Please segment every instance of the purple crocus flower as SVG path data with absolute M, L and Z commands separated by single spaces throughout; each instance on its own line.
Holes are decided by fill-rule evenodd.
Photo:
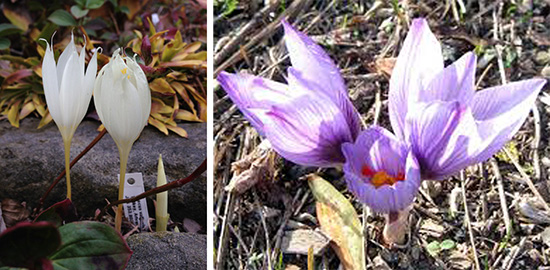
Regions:
M 444 68 L 440 45 L 431 31 L 425 19 L 414 19 L 399 55 L 390 80 L 389 101 L 389 112 L 392 127 L 397 136 L 411 146 L 412 150 L 420 165 L 423 179 L 439 180 L 456 173 L 468 166 L 487 160 L 505 144 L 520 129 L 546 80 L 542 79 L 532 79 L 520 81 L 476 91 L 474 82 L 476 58 L 474 53 L 467 53 L 451 65 Z
M 476 56 L 472 53 L 467 53 L 450 66 L 444 68 L 440 44 L 430 30 L 425 19 L 414 19 L 392 73 L 389 94 L 389 111 L 391 124 L 396 136 L 381 127 L 372 127 L 361 133 L 355 143 L 344 144 L 343 149 L 346 159 L 344 167 L 345 176 L 350 190 L 362 201 L 376 211 L 389 213 L 405 209 L 413 200 L 422 179 L 436 180 L 443 179 L 471 165 L 487 160 L 507 142 L 519 129 L 526 118 L 540 90 L 546 81 L 542 79 L 531 79 L 486 89 L 476 92 L 474 83 Z
M 231 99 L 255 128 L 271 142 L 273 148 L 285 158 L 300 165 L 325 167 L 344 163 L 345 159 L 340 146 L 346 142 L 353 142 L 359 133 L 360 127 L 360 120 L 357 112 L 349 100 L 346 87 L 337 67 L 321 47 L 308 37 L 294 29 L 291 25 L 283 21 L 286 46 L 289 52 L 292 66 L 288 68 L 287 84 L 279 83 L 268 79 L 246 74 L 233 74 L 222 72 L 218 75 L 218 80 Z
M 345 172 L 349 190 L 354 193 L 359 200 L 368 205 L 374 210 L 380 212 L 392 212 L 406 208 L 413 200 L 421 183 L 419 165 L 409 148 L 390 132 L 381 127 L 372 127 L 360 133 L 355 143 L 346 143 L 342 146 L 346 161 L 343 168 Z

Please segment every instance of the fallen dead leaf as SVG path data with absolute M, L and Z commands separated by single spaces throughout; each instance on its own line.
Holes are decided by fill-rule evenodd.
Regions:
M 357 213 L 349 201 L 336 189 L 328 182 L 319 176 L 314 174 L 310 174 L 305 178 L 307 179 L 311 190 L 316 200 L 316 207 L 317 217 L 322 231 L 332 239 L 331 245 L 338 256 L 345 269 L 365 270 L 365 255 L 363 243 L 363 231 Z

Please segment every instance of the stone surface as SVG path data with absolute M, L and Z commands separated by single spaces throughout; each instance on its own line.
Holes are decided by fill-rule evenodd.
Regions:
M 14 128 L 5 120 L 0 121 L 0 199 L 10 198 L 26 202 L 31 208 L 36 206 L 39 199 L 55 178 L 64 168 L 63 144 L 60 133 L 53 122 L 37 131 L 38 119 L 31 118 L 22 120 L 20 128 Z M 128 164 L 128 172 L 139 172 L 143 173 L 146 190 L 156 186 L 156 180 L 158 156 L 162 154 L 168 182 L 188 176 L 206 158 L 206 124 L 180 124 L 189 134 L 188 139 L 172 134 L 166 136 L 154 128 L 147 126 L 132 148 Z M 105 198 L 113 202 L 117 197 L 118 191 L 119 155 L 116 145 L 107 133 L 71 170 L 73 201 L 80 215 L 91 218 L 97 208 L 103 208 L 106 204 Z M 169 211 L 172 219 L 180 222 L 185 218 L 193 219 L 206 228 L 206 174 L 203 174 L 200 178 L 169 193 Z M 77 129 L 72 141 L 71 152 L 71 159 L 77 156 L 97 135 L 98 122 L 85 119 Z M 46 207 L 65 198 L 66 184 L 64 178 L 52 192 L 45 203 Z M 154 217 L 152 201 L 148 199 L 150 215 Z
M 132 235 L 126 239 L 130 248 L 133 252 L 126 269 L 131 270 L 175 269 L 184 270 L 196 270 L 206 269 L 207 252 L 206 235 L 186 233 L 161 232 L 163 233 L 141 233 Z

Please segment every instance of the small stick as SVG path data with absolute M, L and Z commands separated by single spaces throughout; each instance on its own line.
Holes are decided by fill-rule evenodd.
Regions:
M 266 38 L 272 35 L 274 31 L 279 25 L 281 20 L 286 17 L 293 17 L 297 13 L 306 9 L 311 4 L 311 0 L 296 0 L 283 12 L 272 22 L 268 25 L 259 33 L 253 37 L 251 39 L 248 43 L 241 47 L 245 52 Z M 242 59 L 242 54 L 239 52 L 235 52 L 233 55 L 219 65 L 217 67 L 214 72 L 214 76 L 216 76 L 223 70 L 224 70 L 237 62 Z
M 460 173 L 461 184 L 462 190 L 463 201 L 464 203 L 465 221 L 467 224 L 469 233 L 475 261 L 476 267 L 477 270 L 481 270 L 479 260 L 476 249 L 475 242 L 472 229 L 471 224 L 467 202 L 465 191 L 465 179 L 463 169 Z
M 96 145 L 103 136 L 107 133 L 106 129 L 103 129 L 85 149 L 76 157 L 72 160 L 70 164 L 70 168 L 72 168 L 92 147 Z M 40 199 L 38 207 L 35 208 L 34 215 L 36 215 L 43 205 L 45 200 L 49 194 L 53 189 L 60 181 L 62 179 L 66 172 L 64 169 L 57 177 Z
M 254 203 L 260 216 L 261 222 L 265 233 L 266 249 L 265 251 L 268 268 L 266 269 L 274 269 L 272 268 L 271 253 L 271 245 L 270 241 L 269 232 L 264 214 L 263 213 L 261 205 L 260 205 L 258 196 L 255 191 L 254 189 L 253 191 L 254 199 Z
M 224 269 L 224 261 L 223 259 L 225 255 L 228 238 L 227 228 L 231 225 L 228 224 L 232 217 L 234 211 L 229 210 L 234 208 L 235 200 L 232 192 L 228 192 L 224 214 L 222 221 L 220 236 L 218 241 L 217 256 L 215 263 L 215 269 Z M 237 196 L 239 195 L 234 195 Z
M 507 270 L 511 269 L 512 266 L 519 253 L 523 248 L 527 238 L 525 237 L 520 241 L 519 245 L 515 246 L 512 248 L 510 257 L 509 261 L 508 261 L 505 269 Z
M 491 159 L 490 161 L 497 183 L 500 201 L 502 213 L 503 213 L 503 217 L 506 229 L 507 235 L 512 236 L 513 231 L 512 230 L 512 225 L 510 221 L 508 210 L 508 208 L 505 195 L 504 190 L 502 177 L 497 163 L 494 159 Z
M 516 168 L 520 174 L 522 178 L 528 185 L 530 189 L 540 201 L 543 205 L 546 211 L 550 212 L 550 207 L 538 191 L 530 178 L 525 172 L 518 162 L 511 154 L 508 149 L 504 148 L 504 150 L 506 154 Z
M 533 116 L 534 122 L 534 127 L 535 131 L 534 134 L 534 138 L 532 142 L 533 156 L 533 165 L 535 176 L 535 180 L 537 181 L 541 180 L 542 174 L 540 166 L 539 150 L 541 134 L 540 115 L 536 104 L 533 104 L 532 109 Z
M 238 31 L 235 36 L 222 47 L 219 52 L 216 53 L 214 57 L 214 66 L 218 66 L 230 53 L 234 52 L 246 37 L 250 35 L 253 30 L 257 28 L 262 29 L 262 27 L 258 27 L 264 18 L 270 13 L 274 11 L 279 5 L 281 0 L 276 0 L 271 4 L 266 6 L 253 16 L 251 20 Z

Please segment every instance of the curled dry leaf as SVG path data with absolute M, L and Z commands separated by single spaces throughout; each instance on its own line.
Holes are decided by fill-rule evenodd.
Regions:
M 30 212 L 25 207 L 24 203 L 18 203 L 17 201 L 10 199 L 4 199 L 1 203 L 2 216 L 7 227 L 10 227 L 21 221 L 27 220 L 29 216 Z
M 310 174 L 306 178 L 313 194 L 316 200 L 316 207 L 317 217 L 322 231 L 332 239 L 331 245 L 338 256 L 345 269 L 364 270 L 366 265 L 363 241 L 363 230 L 357 214 L 350 202 L 336 189 L 327 181 L 320 177 L 314 174 Z
M 264 140 L 254 151 L 243 158 L 233 163 L 232 166 L 233 176 L 230 182 L 225 188 L 226 191 L 241 194 L 245 192 L 257 183 L 261 179 L 273 179 L 278 171 L 278 156 L 271 148 L 269 141 Z

